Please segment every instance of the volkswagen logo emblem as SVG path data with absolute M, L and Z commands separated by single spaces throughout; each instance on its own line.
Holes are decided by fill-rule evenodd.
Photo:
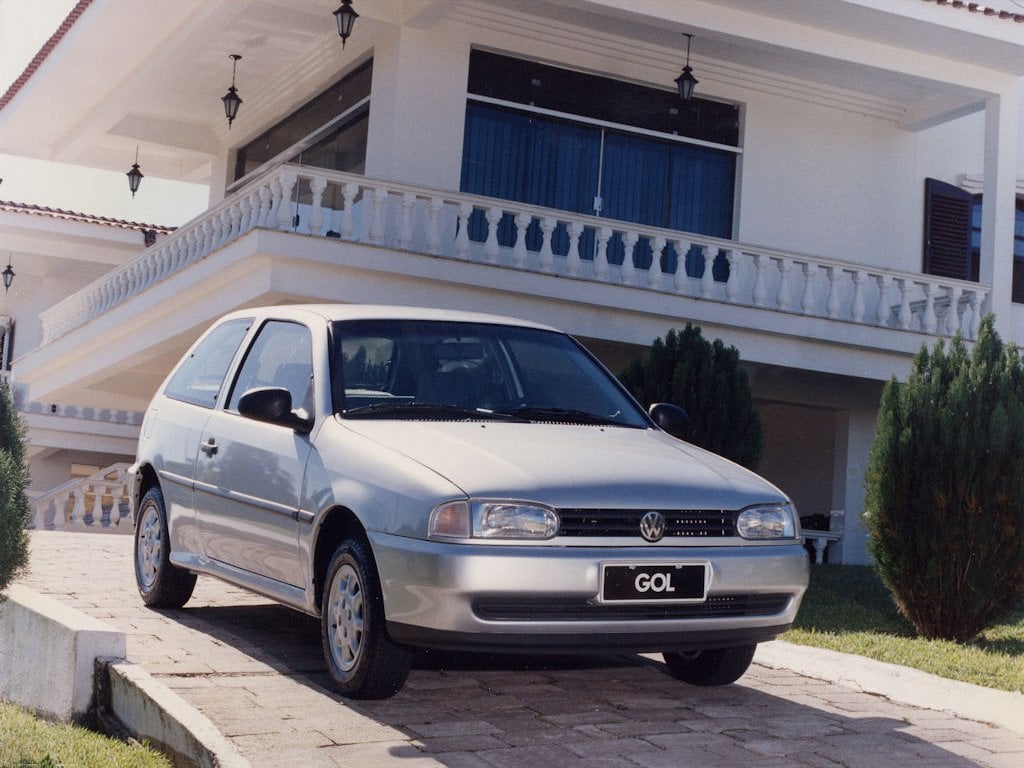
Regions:
M 655 542 L 659 540 L 664 536 L 666 529 L 666 522 L 663 514 L 656 511 L 649 511 L 643 515 L 640 521 L 640 532 L 643 538 L 650 542 Z

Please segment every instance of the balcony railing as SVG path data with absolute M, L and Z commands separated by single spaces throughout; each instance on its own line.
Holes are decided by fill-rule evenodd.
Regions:
M 548 274 L 791 314 L 940 336 L 975 338 L 990 290 L 989 286 L 781 251 L 723 239 L 536 207 L 502 200 L 369 179 L 361 176 L 284 164 L 256 179 L 163 241 L 41 314 L 44 345 L 90 321 L 256 228 L 273 229 Z
M 133 529 L 126 483 L 128 464 L 120 463 L 110 466 L 89 477 L 73 479 L 47 492 L 37 495 L 29 500 L 32 513 L 28 527 L 35 530 L 92 529 L 108 532 L 132 533 Z

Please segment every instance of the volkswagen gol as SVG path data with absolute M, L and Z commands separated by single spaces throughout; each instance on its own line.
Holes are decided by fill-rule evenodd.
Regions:
M 197 574 L 213 575 L 320 619 L 326 665 L 341 694 L 374 699 L 395 694 L 405 681 L 414 647 L 505 652 L 661 652 L 671 675 L 695 685 L 727 685 L 746 672 L 757 644 L 790 628 L 807 584 L 808 566 L 794 507 L 782 492 L 750 471 L 676 438 L 686 416 L 674 406 L 654 405 L 648 414 L 574 338 L 542 325 L 486 315 L 392 307 L 312 305 L 246 309 L 226 316 L 203 335 L 165 380 L 148 409 L 130 475 L 135 519 L 135 570 L 142 601 L 151 607 L 182 607 L 191 597 Z

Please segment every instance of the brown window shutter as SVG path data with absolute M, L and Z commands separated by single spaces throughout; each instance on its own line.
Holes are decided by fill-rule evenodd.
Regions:
M 931 275 L 968 280 L 977 278 L 971 274 L 971 217 L 973 198 L 971 194 L 953 185 L 933 179 L 925 179 L 925 202 L 923 272 Z

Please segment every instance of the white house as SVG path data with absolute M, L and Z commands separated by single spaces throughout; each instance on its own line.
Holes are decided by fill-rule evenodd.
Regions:
M 145 175 L 209 183 L 210 210 L 124 261 L 112 253 L 88 284 L 70 286 L 51 306 L 18 308 L 16 327 L 39 325 L 16 349 L 11 371 L 27 410 L 124 413 L 130 427 L 173 361 L 214 318 L 241 305 L 316 300 L 434 305 L 491 311 L 545 321 L 574 333 L 616 371 L 666 331 L 691 321 L 740 350 L 766 427 L 766 452 L 760 471 L 793 495 L 803 515 L 843 511 L 831 523 L 844 532 L 831 557 L 863 561 L 862 482 L 883 383 L 904 376 L 917 349 L 956 332 L 974 335 L 983 312 L 994 311 L 1003 337 L 1024 343 L 1024 185 L 1020 107 L 1024 58 L 1024 14 L 1007 0 L 988 6 L 949 0 L 352 0 L 358 18 L 344 44 L 335 25 L 336 0 L 83 0 L 0 102 L 0 152 L 127 172 L 136 157 Z M 681 99 L 675 85 L 687 60 L 698 83 L 691 99 Z M 222 101 L 233 81 L 243 102 L 229 126 Z M 39 254 L 28 244 L 13 257 L 25 269 Z M 62 258 L 78 269 L 83 259 L 69 239 Z M 58 438 L 38 462 L 60 460 Z M 110 461 L 131 459 L 123 446 L 110 451 Z

